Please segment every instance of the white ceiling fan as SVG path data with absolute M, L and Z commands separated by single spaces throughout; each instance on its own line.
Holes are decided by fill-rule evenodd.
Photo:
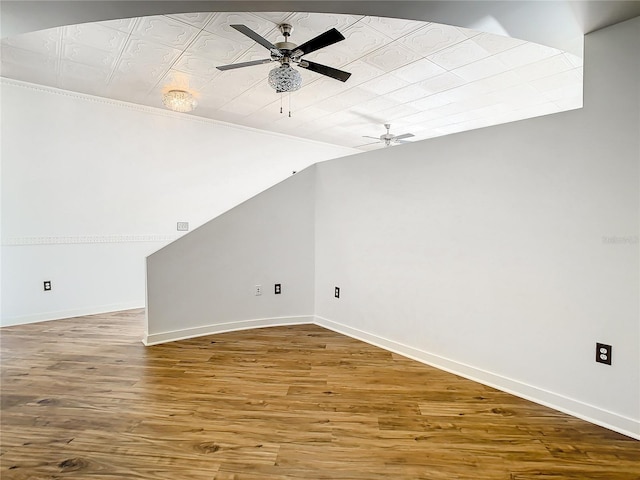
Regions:
M 391 124 L 384 124 L 386 129 L 386 133 L 378 137 L 364 136 L 364 138 L 369 138 L 374 139 L 380 142 L 384 142 L 385 147 L 391 146 L 392 143 L 411 143 L 404 140 L 415 135 L 411 133 L 406 133 L 399 135 L 394 135 L 390 133 Z

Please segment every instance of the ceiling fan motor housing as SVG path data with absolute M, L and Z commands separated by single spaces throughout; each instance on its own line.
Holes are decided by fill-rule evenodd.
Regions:
M 293 29 L 292 25 L 284 23 L 279 25 L 279 29 L 282 34 L 285 38 L 285 39 L 290 36 L 293 30 Z

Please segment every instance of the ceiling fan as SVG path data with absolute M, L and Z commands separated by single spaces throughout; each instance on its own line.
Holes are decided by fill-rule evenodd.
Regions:
M 411 133 L 405 133 L 397 136 L 390 133 L 390 124 L 384 124 L 386 129 L 386 133 L 378 137 L 366 136 L 363 138 L 368 138 L 375 139 L 381 142 L 384 142 L 386 147 L 390 146 L 393 143 L 410 143 L 404 139 L 412 137 L 415 135 Z
M 294 28 L 289 24 L 282 24 L 278 26 L 284 38 L 283 42 L 272 43 L 246 26 L 237 24 L 230 26 L 265 47 L 270 51 L 270 58 L 220 66 L 216 67 L 222 71 L 264 64 L 277 61 L 281 65 L 271 70 L 269 74 L 269 83 L 278 93 L 294 91 L 300 88 L 302 81 L 301 74 L 290 65 L 294 65 L 345 82 L 352 74 L 332 67 L 313 62 L 302 58 L 305 55 L 345 39 L 339 31 L 333 28 L 300 45 L 289 42 L 289 36 Z

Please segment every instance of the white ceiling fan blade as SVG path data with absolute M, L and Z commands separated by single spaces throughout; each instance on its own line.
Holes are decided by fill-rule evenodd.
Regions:
M 409 133 L 405 133 L 394 137 L 396 141 L 397 140 L 401 140 L 407 138 L 414 137 L 414 134 Z
M 375 142 L 372 142 L 358 145 L 352 148 L 358 148 L 368 146 L 379 144 L 381 144 L 381 142 L 379 141 Z

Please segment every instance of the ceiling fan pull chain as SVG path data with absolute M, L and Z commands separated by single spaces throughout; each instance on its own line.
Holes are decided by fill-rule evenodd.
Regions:
M 283 94 L 281 91 L 280 95 L 280 99 L 281 103 L 280 108 L 280 112 L 282 115 L 283 111 Z
M 289 110 L 288 115 L 290 119 L 291 117 L 291 92 L 289 92 L 288 96 Z

